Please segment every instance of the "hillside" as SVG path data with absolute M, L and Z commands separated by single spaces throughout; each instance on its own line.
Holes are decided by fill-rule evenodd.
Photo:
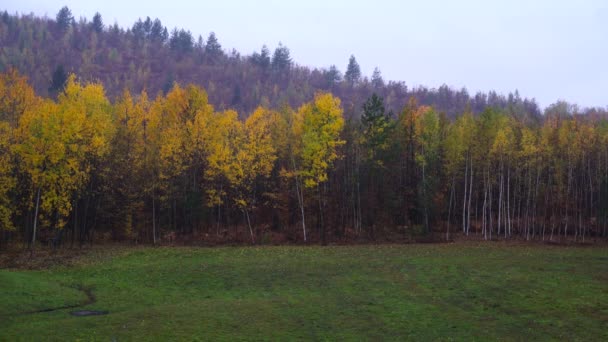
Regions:
M 292 60 L 287 46 L 281 45 L 273 52 L 264 47 L 252 55 L 244 55 L 237 51 L 225 51 L 213 32 L 206 38 L 194 36 L 188 29 L 171 29 L 164 26 L 160 19 L 147 18 L 138 21 L 128 28 L 104 24 L 102 16 L 98 14 L 90 20 L 82 19 L 77 22 L 69 9 L 63 8 L 54 19 L 32 15 L 11 15 L 5 11 L 0 18 L 0 73 L 13 66 L 28 77 L 38 95 L 54 95 L 68 73 L 75 73 L 83 81 L 101 81 L 111 99 L 116 98 L 125 88 L 136 94 L 145 89 L 152 96 L 169 90 L 175 81 L 184 85 L 190 83 L 204 87 L 212 104 L 219 109 L 234 108 L 243 116 L 251 112 L 261 103 L 276 109 L 285 104 L 296 107 L 312 99 L 316 91 L 329 91 L 342 99 L 347 117 L 360 115 L 362 103 L 374 92 L 384 98 L 388 111 L 398 114 L 413 95 L 421 105 L 431 105 L 451 118 L 463 113 L 469 104 L 473 113 L 481 113 L 487 106 L 505 109 L 537 122 L 541 111 L 533 99 L 521 98 L 517 92 L 504 96 L 492 91 L 470 95 L 466 89 L 453 89 L 444 85 L 435 90 L 424 87 L 410 88 L 402 81 L 385 81 L 379 70 L 368 77 L 361 74 L 355 58 L 345 62 L 344 74 L 337 66 L 319 67 L 303 66 Z

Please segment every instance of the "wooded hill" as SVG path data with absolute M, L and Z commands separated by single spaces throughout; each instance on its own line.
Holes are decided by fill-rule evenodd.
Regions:
M 272 53 L 266 46 L 251 55 L 243 55 L 235 50 L 227 51 L 223 50 L 219 38 L 212 32 L 204 39 L 199 35 L 197 39 L 186 29 L 168 29 L 157 19 L 146 18 L 125 29 L 116 24 L 105 25 L 99 13 L 89 22 L 85 17 L 76 22 L 69 8 L 62 8 L 53 19 L 31 15 L 11 15 L 6 12 L 0 15 L 0 72 L 12 67 L 28 77 L 37 94 L 44 96 L 55 96 L 64 83 L 68 73 L 76 73 L 82 81 L 101 82 L 110 100 L 119 97 L 125 88 L 136 94 L 144 90 L 153 97 L 159 92 L 167 93 L 176 81 L 182 84 L 195 84 L 206 89 L 211 103 L 220 110 L 234 109 L 243 114 L 250 113 L 259 105 L 276 109 L 285 104 L 295 108 L 312 99 L 317 91 L 330 92 L 341 98 L 346 116 L 361 116 L 361 104 L 374 92 L 384 98 L 389 112 L 398 113 L 413 95 L 421 105 L 431 105 L 451 118 L 463 113 L 468 104 L 475 115 L 481 113 L 487 106 L 504 109 L 532 121 L 538 121 L 541 113 L 534 100 L 521 98 L 517 92 L 503 96 L 493 91 L 469 95 L 466 89 L 455 90 L 444 85 L 435 90 L 423 87 L 410 88 L 403 82 L 385 81 L 378 69 L 369 77 L 363 76 L 355 57 L 345 58 L 344 66 L 328 66 L 324 68 L 311 68 L 297 64 L 292 60 L 288 47 L 280 44 Z

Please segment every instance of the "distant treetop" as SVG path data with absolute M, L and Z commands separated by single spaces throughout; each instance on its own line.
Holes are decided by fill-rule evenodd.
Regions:
M 56 21 L 58 26 L 61 31 L 65 31 L 74 24 L 74 18 L 70 9 L 66 6 L 65 6 L 61 8 L 56 17 Z
M 214 32 L 211 32 L 208 37 L 207 42 L 205 48 L 205 53 L 211 57 L 211 58 L 215 58 L 220 56 L 223 55 L 222 47 L 217 38 Z
M 292 63 L 290 55 L 290 50 L 279 41 L 278 47 L 275 49 L 272 60 L 272 68 L 276 71 L 281 71 L 289 69 Z
M 101 14 L 98 12 L 96 12 L 93 18 L 92 26 L 94 30 L 98 33 L 100 33 L 103 31 L 104 27 Z
M 352 85 L 353 85 L 359 82 L 361 77 L 361 72 L 360 67 L 354 56 L 355 55 L 351 55 L 349 61 L 346 72 L 344 77 L 347 82 Z

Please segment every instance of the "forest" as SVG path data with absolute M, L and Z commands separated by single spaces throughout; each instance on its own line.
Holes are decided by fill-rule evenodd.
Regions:
M 170 35 L 159 19 L 140 20 L 128 29 L 104 25 L 99 13 L 89 23 L 85 18 L 77 22 L 66 7 L 53 19 L 3 13 L 0 17 L 0 198 L 0 248 L 12 243 L 54 246 L 112 240 L 154 244 L 178 241 L 195 244 L 227 242 L 250 243 L 284 242 L 401 241 L 424 236 L 449 240 L 455 235 L 475 235 L 487 240 L 512 239 L 559 241 L 582 241 L 608 236 L 608 116 L 603 108 L 582 109 L 560 100 L 541 111 L 534 101 L 520 98 L 518 92 L 504 96 L 492 92 L 469 96 L 466 90 L 407 88 L 403 82 L 385 82 L 377 69 L 371 79 L 362 76 L 355 56 L 351 56 L 344 76 L 336 67 L 313 69 L 293 64 L 287 47 L 280 45 L 271 57 L 266 47 L 250 56 L 224 52 L 215 34 L 195 42 L 190 31 L 174 29 Z
M 541 124 L 526 124 L 496 108 L 487 108 L 477 117 L 467 110 L 452 121 L 432 107 L 419 105 L 413 97 L 395 118 L 387 113 L 382 98 L 374 94 L 363 103 L 361 119 L 345 117 L 340 99 L 329 93 L 317 93 L 312 100 L 295 109 L 288 106 L 275 110 L 260 106 L 243 120 L 235 110 L 218 111 L 210 104 L 205 90 L 195 85 L 180 86 L 177 82 L 167 94 L 151 98 L 144 92 L 133 95 L 127 89 L 115 102 L 108 101 L 101 83 L 81 83 L 71 74 L 57 100 L 38 97 L 23 76 L 13 69 L 0 77 L 1 216 L 3 241 L 18 240 L 34 245 L 37 240 L 58 244 L 64 241 L 90 242 L 95 234 L 110 239 L 156 243 L 182 235 L 197 240 L 224 238 L 256 242 L 278 234 L 291 241 L 331 241 L 350 238 L 389 239 L 405 235 L 441 233 L 449 240 L 450 233 L 481 234 L 486 239 L 518 237 L 528 239 L 581 239 L 606 236 L 608 221 L 608 120 L 568 115 L 569 108 L 549 108 Z

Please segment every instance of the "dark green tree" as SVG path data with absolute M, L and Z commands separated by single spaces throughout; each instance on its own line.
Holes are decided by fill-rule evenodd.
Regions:
M 380 70 L 376 67 L 373 72 L 371 80 L 372 87 L 375 89 L 380 89 L 384 87 L 384 81 L 381 74 Z
M 260 53 L 256 52 L 251 56 L 251 59 L 252 63 L 263 69 L 267 69 L 270 65 L 271 62 L 269 49 L 268 49 L 266 45 L 263 45 L 263 46 Z
M 223 53 L 222 47 L 217 38 L 214 32 L 211 32 L 207 38 L 207 42 L 205 48 L 205 54 L 209 57 L 211 61 L 215 61 L 224 54 Z
M 65 6 L 61 8 L 56 17 L 56 21 L 58 26 L 61 31 L 65 31 L 74 24 L 74 18 L 70 9 L 66 6 Z
M 51 95 L 56 96 L 64 90 L 68 77 L 68 76 L 64 69 L 63 65 L 59 65 L 53 73 L 50 86 L 48 90 Z
M 171 50 L 180 53 L 188 53 L 192 51 L 194 46 L 194 40 L 192 35 L 190 31 L 187 31 L 183 29 L 178 30 L 174 29 L 171 36 L 169 43 Z
M 93 18 L 92 25 L 93 30 L 98 33 L 100 33 L 103 31 L 104 27 L 101 14 L 98 12 L 96 12 Z
M 390 189 L 384 189 L 384 183 L 378 180 L 383 179 L 386 174 L 387 165 L 389 165 L 388 154 L 393 123 L 386 111 L 384 104 L 383 99 L 374 93 L 362 106 L 363 112 L 361 119 L 361 126 L 362 130 L 361 139 L 361 145 L 363 152 L 363 161 L 364 171 L 367 176 L 365 180 L 367 185 L 367 190 L 368 194 L 365 199 L 366 205 L 366 223 L 370 228 L 370 234 L 373 238 L 375 234 L 374 225 L 380 215 L 381 209 L 385 207 L 385 202 L 389 197 Z
M 287 70 L 291 67 L 292 61 L 290 54 L 290 50 L 279 41 L 278 47 L 275 49 L 272 60 L 272 69 L 278 72 Z
M 349 61 L 346 72 L 344 77 L 347 82 L 351 85 L 353 85 L 359 82 L 361 77 L 361 72 L 360 67 L 354 56 L 355 55 L 351 55 Z
M 150 19 L 149 15 L 143 23 L 143 28 L 145 33 L 147 38 L 150 34 L 151 32 L 151 29 L 153 25 L 151 18 Z
M 328 85 L 330 88 L 341 81 L 342 77 L 341 73 L 335 65 L 331 65 L 329 69 L 325 71 L 324 75 Z
M 132 33 L 135 38 L 136 41 L 142 41 L 146 38 L 146 34 L 143 21 L 142 21 L 140 17 L 138 20 L 133 26 L 131 30 Z
M 166 41 L 168 37 L 168 33 L 166 28 L 163 26 L 161 21 L 158 18 L 154 20 L 150 29 L 150 39 L 155 42 L 160 42 L 162 43 Z
M 363 130 L 363 134 L 365 138 L 366 144 L 371 153 L 371 158 L 374 159 L 380 150 L 386 150 L 388 147 L 388 138 L 390 134 L 391 124 L 390 118 L 386 113 L 383 99 L 375 93 L 367 99 L 362 108 L 363 112 L 361 119 Z

